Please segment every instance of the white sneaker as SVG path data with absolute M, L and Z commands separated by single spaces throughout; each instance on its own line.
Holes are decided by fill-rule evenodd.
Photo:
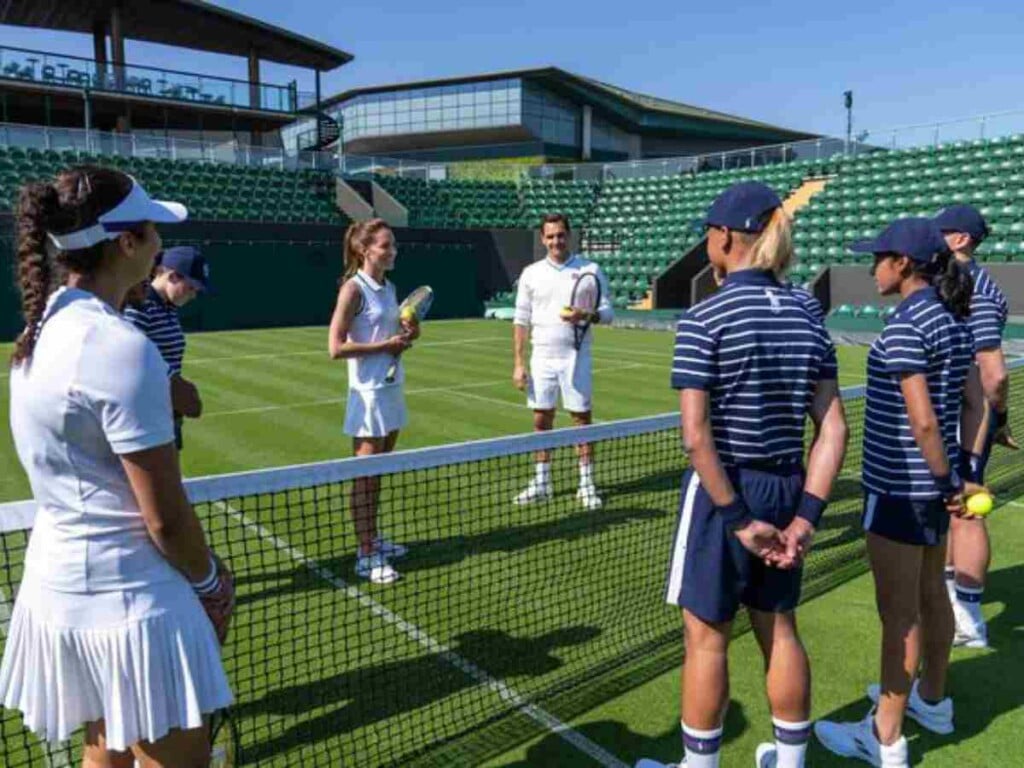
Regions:
M 686 768 L 686 764 L 685 760 L 678 764 L 667 764 L 651 759 L 643 758 L 638 761 L 633 768 Z
M 387 559 L 391 560 L 404 558 L 408 553 L 408 548 L 404 545 L 389 541 L 379 536 L 375 541 L 375 549 Z
M 755 764 L 756 768 L 776 768 L 777 762 L 777 749 L 775 743 L 762 743 L 758 745 L 755 754 Z
M 908 701 L 906 714 L 924 728 L 934 733 L 942 735 L 948 735 L 954 733 L 953 710 L 953 702 L 951 697 L 947 697 L 935 705 L 930 705 L 921 698 L 919 692 L 919 681 L 915 679 Z M 877 704 L 880 697 L 880 684 L 871 684 L 867 690 L 867 695 L 873 704 Z
M 965 609 L 957 603 L 954 608 L 954 615 L 956 619 L 956 626 L 953 643 L 954 647 L 962 647 L 970 649 L 984 649 L 989 647 L 987 635 L 987 626 L 984 621 L 976 622 Z
M 596 510 L 601 508 L 603 503 L 594 486 L 592 485 L 579 486 L 576 497 L 581 503 L 584 508 L 588 510 Z
M 549 483 L 542 483 L 535 478 L 530 480 L 527 488 L 523 491 L 514 499 L 514 503 L 518 505 L 525 505 L 540 501 L 547 501 L 552 497 L 553 493 Z
M 372 584 L 385 585 L 392 584 L 400 579 L 400 575 L 389 563 L 381 552 L 375 552 L 368 555 L 358 555 L 354 572 L 361 578 L 369 580 Z
M 859 759 L 879 768 L 909 768 L 908 748 L 906 739 L 904 735 L 892 745 L 882 745 L 874 735 L 874 708 L 865 719 L 854 723 L 839 723 L 821 720 L 815 723 L 814 732 L 820 743 L 831 752 L 842 757 Z

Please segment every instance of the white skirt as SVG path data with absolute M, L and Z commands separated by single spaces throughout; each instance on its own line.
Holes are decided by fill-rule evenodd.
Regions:
M 25 726 L 46 742 L 64 741 L 85 723 L 104 720 L 108 748 L 122 751 L 141 740 L 156 741 L 175 728 L 186 729 L 201 727 L 204 715 L 229 705 L 232 699 L 215 632 L 192 589 L 183 578 L 138 589 L 101 593 L 66 593 L 53 591 L 27 577 L 19 591 L 11 617 L 0 670 L 0 700 L 5 708 L 21 710 Z
M 407 415 L 403 391 L 400 385 L 368 389 L 349 389 L 345 416 L 344 433 L 354 437 L 384 437 L 406 425 Z

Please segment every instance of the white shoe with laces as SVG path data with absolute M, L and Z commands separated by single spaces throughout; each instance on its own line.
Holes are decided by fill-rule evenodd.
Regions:
M 593 485 L 581 485 L 577 492 L 576 497 L 581 503 L 584 508 L 588 510 L 595 510 L 600 509 L 603 505 L 602 500 Z
M 553 493 L 550 484 L 541 482 L 535 478 L 531 479 L 526 489 L 516 496 L 513 502 L 517 505 L 524 505 L 551 499 Z
M 842 757 L 859 759 L 879 768 L 909 768 L 908 746 L 905 736 L 901 736 L 893 745 L 882 745 L 874 733 L 874 707 L 860 722 L 842 723 L 822 720 L 815 723 L 814 732 L 820 743 L 832 753 Z
M 766 742 L 758 745 L 755 754 L 755 764 L 756 768 L 776 768 L 777 762 L 777 749 L 775 744 Z
M 378 585 L 388 585 L 400 580 L 400 575 L 390 564 L 381 552 L 375 552 L 368 555 L 358 555 L 355 570 L 356 575 Z
M 956 624 L 953 646 L 971 649 L 984 649 L 989 647 L 987 632 L 987 626 L 984 621 L 976 622 L 963 607 L 958 606 L 960 613 L 955 608 Z
M 948 735 L 954 733 L 953 708 L 953 702 L 951 697 L 946 697 L 936 705 L 930 705 L 922 699 L 919 693 L 919 681 L 915 679 L 908 701 L 906 714 L 924 728 L 934 733 L 942 735 Z M 867 695 L 873 704 L 877 704 L 880 697 L 880 684 L 871 684 L 867 690 Z

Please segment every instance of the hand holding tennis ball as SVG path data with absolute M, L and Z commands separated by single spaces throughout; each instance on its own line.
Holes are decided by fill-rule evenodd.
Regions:
M 415 310 L 411 307 L 404 307 L 400 313 L 400 320 L 404 322 L 413 323 L 419 322 Z
M 972 516 L 982 518 L 987 517 L 993 509 L 994 499 L 992 495 L 984 490 L 967 495 L 965 506 L 966 511 Z
M 574 314 L 574 308 L 570 306 L 566 305 L 561 309 L 559 314 L 561 319 L 567 321 L 572 321 Z

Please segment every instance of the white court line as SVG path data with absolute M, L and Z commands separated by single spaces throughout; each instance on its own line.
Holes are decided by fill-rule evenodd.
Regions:
M 224 411 L 216 411 L 204 414 L 203 419 L 254 413 L 260 413 L 301 408 L 314 407 L 343 403 L 347 401 L 347 396 L 311 401 L 306 401 L 277 405 L 261 406 Z M 412 389 L 404 391 L 406 396 L 431 393 L 462 392 L 469 389 L 484 388 L 501 384 L 511 384 L 511 376 L 502 379 L 482 381 L 461 385 Z M 628 363 L 616 366 L 592 369 L 594 373 L 622 370 L 646 366 L 641 363 Z
M 351 586 L 319 563 L 266 528 L 251 520 L 243 513 L 222 502 L 213 505 L 223 510 L 242 525 L 306 568 L 349 598 L 355 601 L 396 630 L 463 673 L 496 695 L 503 701 L 521 712 L 606 768 L 630 768 L 606 750 L 548 712 L 533 704 L 521 694 L 501 680 L 494 677 L 471 661 L 460 655 L 355 587 Z
M 186 359 L 186 365 L 200 365 L 217 362 L 226 362 L 242 360 L 251 360 L 320 355 L 329 360 L 327 349 L 323 349 L 294 352 L 260 353 L 191 359 Z M 414 342 L 413 348 L 435 347 L 481 343 L 488 343 L 494 341 L 506 340 L 506 337 L 482 337 L 477 339 L 466 339 L 435 342 Z

